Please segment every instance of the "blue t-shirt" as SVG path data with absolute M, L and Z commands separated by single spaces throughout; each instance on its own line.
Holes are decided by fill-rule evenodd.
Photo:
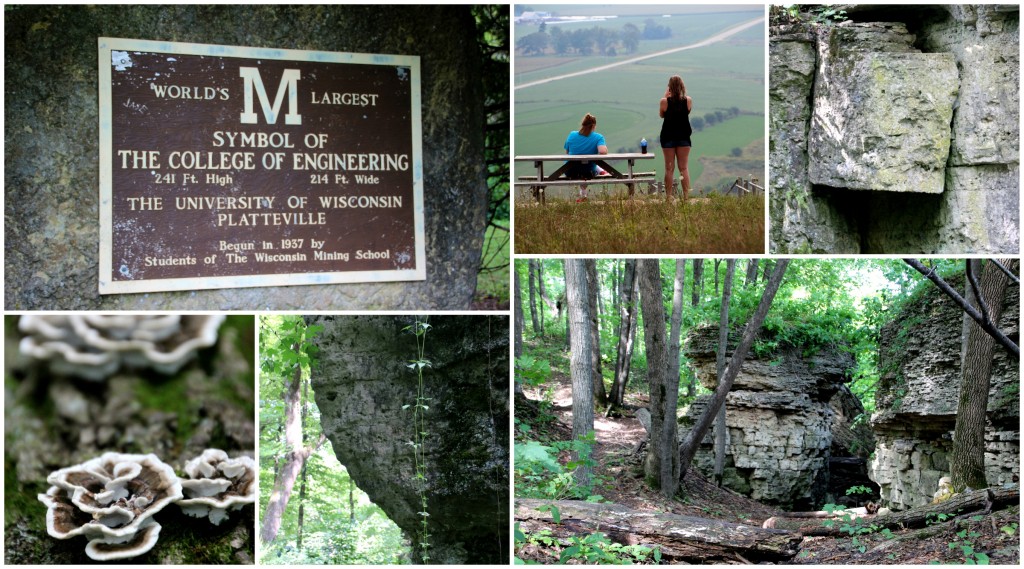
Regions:
M 582 135 L 577 131 L 573 131 L 569 133 L 563 148 L 571 155 L 593 155 L 598 154 L 598 147 L 602 146 L 606 146 L 605 138 L 600 133 L 592 132 L 587 136 Z M 596 176 L 597 170 L 597 164 L 591 164 L 592 174 Z M 583 172 L 587 172 L 584 168 Z
M 606 145 L 605 138 L 600 133 L 594 132 L 587 136 L 580 135 L 578 131 L 572 131 L 568 136 L 564 145 L 564 149 L 571 155 L 577 155 L 598 154 L 598 147 Z

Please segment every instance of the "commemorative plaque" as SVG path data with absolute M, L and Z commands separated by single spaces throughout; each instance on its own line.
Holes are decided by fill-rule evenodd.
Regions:
M 411 56 L 305 51 L 99 38 L 100 166 L 101 243 L 99 284 L 100 294 L 280 285 L 425 280 L 419 57 Z

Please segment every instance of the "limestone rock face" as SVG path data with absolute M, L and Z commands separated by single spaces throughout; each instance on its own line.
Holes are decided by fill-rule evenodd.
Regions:
M 818 44 L 819 64 L 816 79 L 809 145 L 809 176 L 812 183 L 842 188 L 902 192 L 941 193 L 944 187 L 944 169 L 950 148 L 950 123 L 959 84 L 956 63 L 950 53 L 918 53 L 909 45 L 913 38 L 899 22 L 830 27 L 824 33 L 826 37 Z
M 179 309 L 222 310 L 283 309 L 467 309 L 474 293 L 488 203 L 483 154 L 483 92 L 475 22 L 468 6 L 146 6 L 24 6 L 5 11 L 5 170 L 5 308 L 13 310 L 156 310 Z M 422 62 L 422 111 L 425 241 L 427 276 L 426 281 L 287 287 L 268 287 L 102 296 L 98 295 L 99 205 L 97 42 L 99 36 L 287 49 L 419 55 Z
M 774 253 L 1016 254 L 1019 247 L 1019 9 L 1013 6 L 963 5 L 937 7 L 924 11 L 877 5 L 849 8 L 851 21 L 832 26 L 805 25 L 797 34 L 793 25 L 772 27 L 770 35 L 770 147 L 771 219 L 770 250 Z M 815 53 L 813 81 L 796 82 L 809 61 L 808 49 Z M 809 115 L 807 130 L 799 130 Z
M 876 394 L 876 412 L 870 421 L 877 440 L 875 459 L 870 463 L 869 475 L 881 488 L 881 499 L 896 508 L 908 508 L 930 503 L 940 477 L 949 474 L 948 456 L 951 451 L 960 380 L 962 310 L 935 287 L 929 287 L 907 307 L 901 315 L 881 330 L 879 367 L 882 372 Z M 994 354 L 986 432 L 986 472 L 990 485 L 1009 483 L 1013 475 L 1019 474 L 1019 362 L 997 344 Z M 1019 286 L 1009 285 L 999 326 L 1011 339 L 1019 338 Z M 963 276 L 950 284 L 956 289 L 963 290 Z
M 769 139 L 770 149 L 769 158 L 770 178 L 773 190 L 770 194 L 771 240 L 773 248 L 779 243 L 788 243 L 789 250 L 802 253 L 857 252 L 860 246 L 851 236 L 855 233 L 836 206 L 812 192 L 808 174 L 808 136 L 812 106 L 811 102 L 817 58 L 814 34 L 804 26 L 787 26 L 773 31 L 769 47 L 771 74 L 769 80 Z
M 426 337 L 425 357 L 433 364 L 424 371 L 425 388 L 428 396 L 426 457 L 432 563 L 497 564 L 508 562 L 509 455 L 508 450 L 509 368 L 508 317 L 431 316 Z M 408 366 L 409 360 L 416 359 L 415 337 L 403 328 L 414 323 L 413 317 L 373 316 L 318 316 L 307 319 L 325 328 L 314 340 L 319 349 L 319 367 L 313 370 L 312 381 L 323 427 L 341 463 L 347 467 L 354 480 L 414 542 L 414 555 L 419 555 L 415 534 L 421 520 L 413 451 L 408 442 L 414 438 L 412 410 L 402 408 L 416 402 L 417 376 Z
M 728 430 L 723 485 L 738 492 L 763 502 L 798 509 L 816 509 L 823 503 L 828 490 L 829 468 L 837 413 L 830 402 L 839 392 L 854 362 L 850 355 L 842 352 L 821 352 L 804 358 L 800 350 L 788 349 L 764 360 L 749 355 L 726 400 L 726 422 Z M 711 390 L 716 386 L 715 353 L 718 332 L 716 328 L 703 328 L 690 334 L 687 344 L 687 353 L 702 384 Z M 713 434 L 709 431 L 695 457 L 694 465 L 708 476 L 713 472 Z M 688 409 L 681 426 L 681 439 L 706 407 L 710 396 L 700 396 Z M 860 406 L 859 402 L 851 394 L 846 409 Z

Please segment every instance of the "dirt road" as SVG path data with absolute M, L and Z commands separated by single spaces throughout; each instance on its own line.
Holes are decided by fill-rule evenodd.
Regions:
M 515 86 L 515 90 L 521 89 L 569 78 L 607 70 L 616 67 L 635 63 L 645 60 L 677 52 L 706 46 L 723 40 L 749 28 L 764 22 L 763 17 L 730 28 L 694 44 L 653 53 L 597 67 L 531 82 Z

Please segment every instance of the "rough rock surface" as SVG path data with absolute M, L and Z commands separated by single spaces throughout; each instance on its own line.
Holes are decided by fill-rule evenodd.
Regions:
M 959 387 L 962 311 L 936 287 L 928 285 L 881 334 L 879 361 L 881 376 L 876 395 L 876 412 L 870 421 L 877 440 L 874 460 L 870 464 L 869 475 L 881 488 L 882 500 L 894 508 L 908 508 L 932 502 L 939 478 L 949 474 L 948 456 L 951 451 Z M 1019 361 L 997 345 L 994 354 L 986 431 L 986 472 L 990 485 L 1010 483 L 1013 475 L 1019 475 Z M 1009 285 L 999 328 L 1019 344 L 1019 286 Z M 949 284 L 963 291 L 963 276 Z
M 5 176 L 5 305 L 6 309 L 133 310 L 196 309 L 467 309 L 473 299 L 488 200 L 483 157 L 483 95 L 475 25 L 468 6 L 24 6 L 5 9 L 5 92 L 4 119 Z M 251 288 L 103 296 L 98 295 L 98 247 L 99 239 L 97 42 L 100 36 L 293 49 L 419 55 L 422 59 L 422 116 L 425 234 L 427 280 L 414 282 Z
M 772 246 L 785 240 L 789 250 L 805 253 L 851 253 L 859 250 L 855 229 L 832 202 L 813 191 L 808 176 L 808 140 L 812 107 L 811 102 L 817 58 L 813 33 L 807 26 L 788 26 L 774 29 L 770 38 L 769 117 L 769 164 L 771 185 L 770 229 Z
M 491 316 L 431 316 L 426 337 L 425 358 L 433 363 L 423 372 L 427 397 L 432 398 L 426 416 L 429 433 L 426 444 L 427 484 L 432 563 L 495 564 L 508 562 L 509 455 L 508 451 L 509 373 L 508 317 Z M 402 329 L 415 321 L 412 317 L 372 316 L 317 316 L 308 320 L 325 328 L 314 340 L 319 349 L 319 367 L 313 371 L 312 380 L 322 425 L 338 457 L 359 485 L 414 542 L 414 555 L 419 554 L 415 533 L 421 520 L 412 447 L 412 411 L 402 406 L 416 403 L 417 377 L 406 365 L 417 356 L 414 335 Z
M 953 5 L 911 10 L 898 6 L 862 6 L 849 9 L 851 20 L 816 33 L 811 29 L 795 33 L 793 25 L 773 27 L 770 34 L 771 206 L 770 251 L 777 253 L 1017 253 L 1019 246 L 1019 7 Z M 809 110 L 816 124 L 805 138 L 779 134 L 797 129 L 803 121 L 786 107 L 801 108 L 810 97 L 811 82 L 795 83 L 793 71 L 807 68 L 808 49 L 815 51 L 815 95 Z M 957 82 L 960 87 L 950 122 L 938 118 L 932 128 L 923 128 L 920 111 L 937 104 L 943 96 L 928 97 L 926 91 L 951 92 Z M 955 62 L 957 79 L 941 82 L 920 79 L 923 69 L 905 62 L 922 58 L 939 58 L 949 72 L 949 57 Z M 909 185 L 938 193 L 895 193 Z M 801 42 L 810 44 L 799 49 L 781 46 Z M 890 191 L 852 191 L 883 187 Z M 938 136 L 939 130 L 951 126 L 947 135 Z M 807 155 L 805 162 L 790 157 Z
M 726 421 L 728 429 L 723 485 L 762 502 L 798 509 L 816 509 L 823 503 L 828 490 L 829 470 L 837 412 L 829 402 L 838 396 L 847 412 L 860 404 L 847 390 L 840 391 L 854 362 L 849 354 L 841 352 L 820 352 L 804 357 L 801 350 L 786 349 L 765 359 L 748 356 L 726 400 Z M 711 390 L 716 386 L 715 359 L 718 332 L 716 328 L 701 328 L 688 337 L 687 353 L 702 384 Z M 710 430 L 695 457 L 694 463 L 706 476 L 713 472 L 713 438 Z M 690 407 L 681 422 L 681 438 L 706 407 L 709 396 L 700 396 Z M 733 342 L 731 337 L 727 358 L 731 357 Z
M 951 121 L 959 84 L 955 61 L 950 53 L 919 53 L 910 46 L 914 38 L 900 22 L 829 27 L 818 45 L 818 62 L 814 91 L 814 104 L 809 143 L 809 176 L 812 183 L 842 188 L 902 192 L 942 193 L 944 185 L 944 168 L 949 154 Z

